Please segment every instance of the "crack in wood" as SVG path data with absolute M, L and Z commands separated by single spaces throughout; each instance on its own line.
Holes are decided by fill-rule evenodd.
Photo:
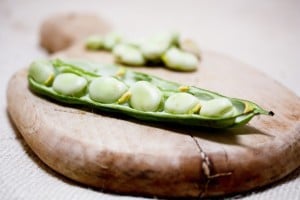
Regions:
M 201 147 L 196 138 L 191 135 L 190 135 L 194 141 L 200 153 L 200 157 L 202 162 L 201 167 L 201 172 L 205 175 L 205 179 L 206 179 L 205 185 L 202 191 L 199 196 L 200 198 L 205 196 L 206 193 L 208 188 L 208 185 L 210 181 L 211 180 L 219 177 L 228 176 L 232 175 L 232 172 L 217 173 L 212 175 L 211 172 L 211 167 L 212 165 L 210 160 L 208 154 L 205 153 L 205 152 Z

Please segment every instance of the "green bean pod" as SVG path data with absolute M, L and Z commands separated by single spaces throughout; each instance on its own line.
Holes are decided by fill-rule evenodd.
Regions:
M 273 115 L 273 112 L 268 112 L 256 104 L 250 101 L 234 98 L 226 97 L 217 93 L 196 87 L 192 86 L 187 86 L 165 80 L 158 77 L 139 72 L 135 72 L 116 65 L 103 65 L 98 63 L 94 63 L 81 61 L 71 61 L 56 59 L 51 61 L 38 63 L 36 62 L 29 67 L 28 79 L 30 88 L 37 93 L 58 101 L 67 103 L 71 105 L 78 104 L 108 112 L 117 113 L 121 113 L 141 120 L 171 123 L 216 128 L 227 128 L 240 126 L 245 124 L 255 116 L 260 114 Z M 39 74 L 44 78 L 46 73 L 39 67 L 39 70 L 33 70 L 37 66 L 44 65 L 46 72 L 50 71 L 54 71 L 54 82 L 40 81 Z M 67 84 L 73 78 L 78 86 L 65 86 L 62 84 L 56 84 L 61 82 Z M 51 65 L 53 70 L 49 70 L 49 62 Z M 114 89 L 115 92 L 111 92 L 110 88 Z M 70 73 L 75 75 L 70 77 Z M 75 96 L 73 93 L 80 94 Z

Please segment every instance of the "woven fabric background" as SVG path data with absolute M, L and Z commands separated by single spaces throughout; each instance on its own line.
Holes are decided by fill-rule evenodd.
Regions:
M 0 0 L 0 124 L 0 200 L 24 200 L 53 199 L 57 200 L 74 199 L 94 200 L 105 199 L 144 199 L 139 197 L 121 196 L 103 193 L 78 184 L 58 174 L 41 162 L 29 148 L 10 120 L 6 109 L 6 90 L 8 81 L 15 71 L 28 65 L 33 59 L 47 56 L 44 50 L 39 47 L 39 28 L 42 21 L 47 17 L 57 13 L 73 11 L 94 13 L 100 15 L 113 24 L 117 30 L 135 36 L 151 33 L 155 30 L 170 29 L 175 29 L 192 38 L 196 39 L 202 49 L 207 49 L 223 53 L 253 66 L 264 72 L 300 96 L 300 83 L 299 79 L 300 69 L 300 11 L 300 2 L 289 0 L 284 1 L 274 0 L 261 1 L 257 0 L 195 1 L 191 0 L 177 1 L 136 1 L 132 0 L 122 1 L 113 0 L 107 1 L 87 1 L 81 0 L 67 1 L 51 0 L 47 1 L 21 0 Z M 300 199 L 300 168 L 286 178 L 270 186 L 246 194 L 229 197 L 248 200 L 257 199 L 272 199 L 279 200 Z

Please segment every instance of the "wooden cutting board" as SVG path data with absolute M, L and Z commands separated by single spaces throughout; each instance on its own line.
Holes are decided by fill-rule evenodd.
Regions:
M 40 97 L 31 92 L 28 88 L 26 69 L 17 72 L 11 79 L 8 85 L 7 94 L 8 111 L 13 121 L 27 143 L 43 162 L 56 171 L 76 181 L 111 192 L 124 194 L 167 197 L 183 197 L 216 196 L 242 192 L 254 189 L 271 183 L 282 178 L 300 166 L 300 98 L 273 80 L 256 70 L 240 62 L 223 55 L 212 52 L 203 52 L 201 65 L 195 73 L 183 73 L 170 71 L 162 67 L 148 68 L 133 68 L 133 70 L 145 72 L 188 85 L 192 85 L 216 91 L 228 96 L 243 98 L 256 102 L 264 108 L 274 112 L 275 116 L 257 116 L 246 126 L 239 128 L 223 130 L 214 130 L 191 127 L 183 127 L 176 125 L 166 125 L 143 122 L 122 116 L 113 116 L 97 111 L 70 107 Z M 54 56 L 55 57 L 85 58 L 103 62 L 112 62 L 112 57 L 107 53 L 86 52 L 83 48 L 83 44 L 79 42 L 73 47 Z

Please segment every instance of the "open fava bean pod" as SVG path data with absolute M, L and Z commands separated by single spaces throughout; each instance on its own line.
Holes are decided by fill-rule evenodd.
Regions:
M 105 65 L 90 62 L 55 59 L 56 60 L 39 60 L 35 61 L 30 65 L 29 70 L 28 77 L 30 88 L 37 93 L 71 105 L 78 104 L 109 112 L 118 112 L 141 120 L 163 122 L 215 128 L 229 128 L 244 125 L 256 115 L 262 114 L 269 115 L 273 115 L 273 111 L 267 111 L 256 104 L 250 101 L 234 98 L 226 97 L 217 93 L 196 87 L 183 85 L 178 83 L 168 81 L 155 76 L 133 71 L 117 65 Z

